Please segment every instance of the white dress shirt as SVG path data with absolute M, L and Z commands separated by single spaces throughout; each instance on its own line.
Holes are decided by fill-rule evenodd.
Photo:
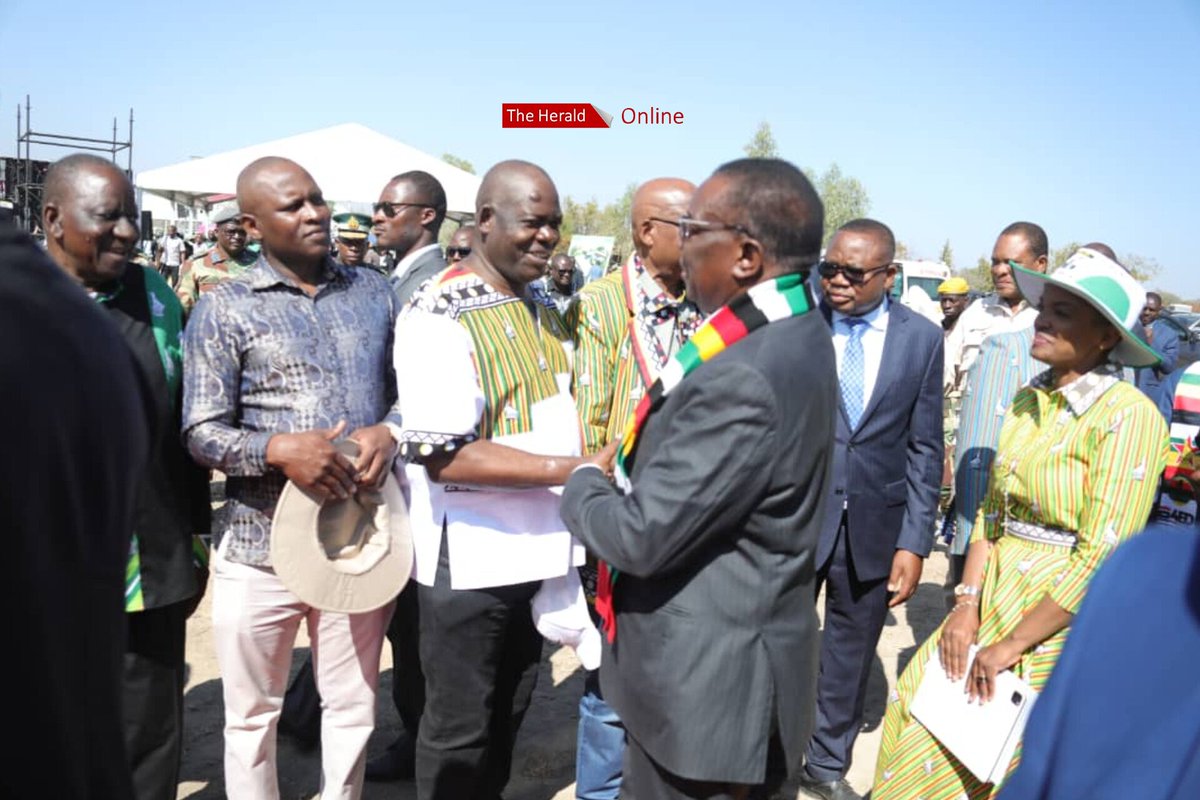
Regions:
M 402 278 L 415 262 L 425 254 L 435 249 L 440 249 L 440 244 L 434 243 L 410 252 L 401 259 L 397 264 L 389 278 L 393 278 L 398 279 Z
M 883 303 L 860 317 L 867 322 L 868 326 L 862 337 L 864 360 L 864 378 L 863 411 L 869 406 L 872 394 L 882 361 L 882 355 L 889 317 L 889 300 L 885 298 Z M 850 327 L 845 321 L 849 316 L 835 310 L 832 312 L 833 330 L 833 340 L 839 376 L 841 375 L 844 351 L 850 334 Z

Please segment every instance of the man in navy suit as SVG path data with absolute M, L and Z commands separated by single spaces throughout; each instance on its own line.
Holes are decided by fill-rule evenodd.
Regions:
M 821 309 L 830 324 L 839 373 L 841 404 L 836 414 L 832 480 L 816 557 L 818 587 L 825 585 L 826 599 L 818 691 L 816 728 L 806 752 L 800 787 L 810 796 L 834 800 L 859 798 L 844 779 L 862 718 L 868 673 L 888 608 L 904 602 L 914 593 L 932 543 L 943 457 L 942 400 L 943 338 L 939 327 L 887 297 L 896 275 L 894 236 L 888 227 L 874 220 L 858 219 L 843 225 L 834 235 L 818 268 L 823 297 Z

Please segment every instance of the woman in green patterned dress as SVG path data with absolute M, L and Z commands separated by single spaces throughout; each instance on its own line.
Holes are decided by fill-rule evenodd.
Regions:
M 987 495 L 972 537 L 962 584 L 955 588 L 956 604 L 939 629 L 919 649 L 888 699 L 872 800 L 956 800 L 994 797 L 1000 786 L 979 782 L 910 715 L 910 706 L 930 658 L 937 658 L 952 680 L 964 675 L 971 700 L 991 701 L 996 672 L 1010 669 L 1039 691 L 1052 671 L 1092 574 L 1118 544 L 1145 526 L 1169 445 L 1165 423 L 1152 402 L 1121 377 L 1120 365 L 1139 366 L 1157 363 L 1159 357 L 1130 332 L 1144 303 L 1144 291 L 1119 265 L 1093 250 L 1081 249 L 1051 277 L 1017 268 L 1012 269 L 1023 295 L 1039 309 L 1031 355 L 1051 367 L 1018 393 L 1006 414 Z M 973 660 L 967 656 L 972 644 L 980 648 Z M 1020 758 L 1019 747 L 1009 771 Z

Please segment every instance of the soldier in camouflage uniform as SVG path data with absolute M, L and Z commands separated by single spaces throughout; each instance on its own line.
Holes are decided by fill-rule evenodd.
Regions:
M 256 262 L 258 256 L 247 249 L 247 235 L 241 224 L 240 210 L 235 204 L 222 209 L 215 214 L 212 221 L 216 226 L 217 244 L 204 254 L 188 261 L 183 267 L 176 291 L 186 313 L 190 311 L 202 293 L 206 293 L 222 282 L 243 272 Z

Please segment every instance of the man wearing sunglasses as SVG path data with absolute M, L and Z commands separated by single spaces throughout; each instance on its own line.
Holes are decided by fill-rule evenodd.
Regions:
M 942 412 L 943 336 L 937 325 L 887 298 L 896 274 L 894 235 L 879 221 L 858 218 L 837 230 L 818 269 L 823 297 L 822 310 L 830 325 L 838 366 L 842 402 L 834 420 L 836 435 L 832 476 L 815 564 L 818 585 L 825 588 L 825 624 L 821 645 L 816 728 L 807 750 L 800 785 L 806 796 L 835 800 L 849 800 L 860 797 L 844 779 L 861 722 L 869 671 L 888 609 L 911 598 L 919 582 L 923 561 L 931 549 L 942 474 L 943 449 Z
M 446 252 L 446 264 L 454 264 L 466 258 L 471 253 L 473 236 L 474 226 L 469 224 L 464 224 L 455 230 L 447 245 Z
M 561 252 L 552 258 L 544 283 L 546 292 L 560 313 L 565 315 L 574 298 L 582 278 L 577 271 L 575 259 L 571 256 Z
M 446 267 L 438 242 L 438 236 L 446 214 L 446 198 L 444 188 L 434 176 L 424 171 L 414 170 L 393 177 L 383 189 L 373 211 L 373 228 L 379 249 L 392 251 L 397 262 L 390 278 L 391 285 L 402 305 L 406 304 L 422 283 Z

